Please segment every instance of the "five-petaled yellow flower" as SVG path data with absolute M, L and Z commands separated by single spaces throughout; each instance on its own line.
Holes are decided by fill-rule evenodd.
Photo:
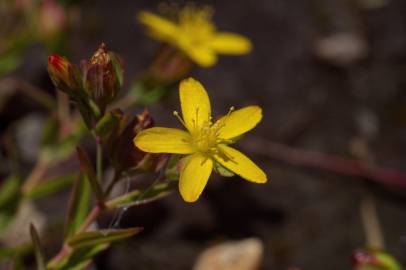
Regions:
M 194 6 L 187 5 L 177 13 L 177 20 L 171 20 L 161 16 L 145 11 L 139 13 L 138 16 L 139 21 L 144 24 L 147 28 L 149 35 L 156 39 L 170 44 L 176 47 L 185 53 L 190 58 L 198 64 L 204 67 L 208 67 L 214 65 L 217 60 L 217 54 L 239 55 L 249 53 L 253 47 L 250 40 L 243 36 L 234 33 L 224 32 L 217 32 L 215 26 L 211 20 L 212 12 L 208 7 L 199 9 Z
M 187 131 L 171 128 L 155 127 L 141 131 L 135 138 L 134 142 L 137 147 L 145 152 L 160 153 L 186 154 L 180 174 L 179 185 L 180 193 L 185 201 L 192 202 L 197 200 L 205 187 L 216 161 L 227 169 L 251 182 L 260 183 L 268 182 L 266 174 L 245 155 L 228 145 L 232 143 L 235 138 L 254 128 L 262 118 L 262 109 L 257 106 L 250 106 L 237 110 L 231 110 L 227 115 L 220 118 L 213 125 L 211 114 L 211 107 L 208 95 L 203 86 L 196 80 L 191 78 L 181 81 L 179 90 L 183 119 L 175 112 Z

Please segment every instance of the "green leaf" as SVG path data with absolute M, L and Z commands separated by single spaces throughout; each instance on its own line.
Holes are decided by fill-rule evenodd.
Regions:
M 69 239 L 67 243 L 74 249 L 89 247 L 96 245 L 114 242 L 114 241 L 118 241 L 123 239 L 128 238 L 142 231 L 142 227 L 134 227 L 136 228 L 121 229 L 117 230 L 113 229 L 100 230 L 96 231 L 84 232 L 76 235 Z
M 30 224 L 30 232 L 34 248 L 35 255 L 36 259 L 37 266 L 37 270 L 46 270 L 45 263 L 45 259 L 43 249 L 37 232 L 34 225 L 32 224 Z
M 33 247 L 31 243 L 27 243 L 14 247 L 8 248 L 4 248 L 0 249 L 0 262 L 1 260 L 2 259 L 12 257 L 19 255 L 24 255 L 29 253 L 32 251 Z
M 90 207 L 91 197 L 91 187 L 89 181 L 81 173 L 77 178 L 73 187 L 69 203 L 68 213 L 66 222 L 65 231 L 65 238 L 68 238 L 74 235 L 77 231 L 86 218 Z
M 92 262 L 92 258 L 109 247 L 108 243 L 100 244 L 93 246 L 83 248 L 79 248 L 72 251 L 72 253 L 59 263 L 55 263 L 51 261 L 48 265 L 48 270 L 82 270 Z
M 85 152 L 84 151 L 84 150 L 79 147 L 77 147 L 77 153 L 80 165 L 81 172 L 84 173 L 89 181 L 93 191 L 98 201 L 101 202 L 104 200 L 103 197 L 102 189 L 98 180 L 94 169 L 89 158 Z
M 20 177 L 14 176 L 10 176 L 5 180 L 0 189 L 0 231 L 6 228 L 13 219 L 14 215 L 16 214 L 22 198 L 20 190 L 21 184 L 22 182 Z
M 385 270 L 401 270 L 402 268 L 395 258 L 388 254 L 389 253 L 379 252 L 376 256 L 379 262 L 383 265 Z
M 58 176 L 56 177 L 42 182 L 33 188 L 29 193 L 24 195 L 24 198 L 32 200 L 48 196 L 49 195 L 59 191 L 63 189 L 72 184 L 76 176 L 76 173 L 69 173 L 69 174 Z
M 20 192 L 21 181 L 19 177 L 13 176 L 9 176 L 4 182 L 1 187 L 0 192 L 0 208 L 3 207 L 7 206 L 11 200 L 15 200 L 15 198 L 16 194 Z
M 117 208 L 125 206 L 132 206 L 155 200 L 163 197 L 169 194 L 173 189 L 173 185 L 166 183 L 161 183 L 163 184 L 158 184 L 151 187 L 143 191 L 137 190 L 128 193 L 122 196 L 118 197 L 106 202 L 106 208 Z
M 356 260 L 356 265 L 355 269 L 358 270 L 402 270 L 402 268 L 398 261 L 392 256 L 384 251 L 371 248 L 365 248 L 367 249 L 357 251 L 358 256 L 354 257 Z M 369 258 L 366 260 L 361 259 L 358 261 L 359 258 Z

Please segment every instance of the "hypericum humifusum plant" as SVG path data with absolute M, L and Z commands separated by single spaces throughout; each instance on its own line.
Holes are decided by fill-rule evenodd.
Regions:
M 179 191 L 185 201 L 190 202 L 195 202 L 201 194 L 216 163 L 249 181 L 256 183 L 267 183 L 267 176 L 263 171 L 241 152 L 229 146 L 240 136 L 255 127 L 260 121 L 262 117 L 262 109 L 257 106 L 250 106 L 237 110 L 231 108 L 228 114 L 213 122 L 209 97 L 203 86 L 196 80 L 191 78 L 183 80 L 180 84 L 179 91 L 183 120 L 176 111 L 174 112 L 187 131 L 171 128 L 155 127 L 143 130 L 135 137 L 134 142 L 137 147 L 143 151 L 153 153 L 167 153 L 188 155 L 182 161 L 179 182 Z

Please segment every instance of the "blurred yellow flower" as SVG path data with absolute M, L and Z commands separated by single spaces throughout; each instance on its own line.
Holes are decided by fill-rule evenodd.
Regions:
M 146 26 L 150 36 L 156 39 L 170 44 L 176 47 L 185 53 L 191 59 L 201 66 L 206 67 L 214 65 L 217 60 L 217 54 L 223 54 L 238 55 L 250 53 L 252 46 L 250 40 L 243 36 L 234 33 L 224 32 L 217 32 L 216 28 L 211 20 L 212 12 L 208 7 L 199 9 L 194 6 L 188 5 L 178 12 L 176 21 L 172 20 L 166 18 L 149 12 L 143 11 L 138 14 L 138 20 Z
M 232 143 L 235 138 L 254 128 L 260 121 L 262 117 L 262 109 L 257 106 L 250 106 L 237 110 L 230 109 L 229 113 L 212 124 L 211 107 L 208 95 L 203 86 L 196 80 L 190 78 L 181 81 L 179 90 L 183 120 L 176 111 L 175 114 L 188 131 L 171 128 L 155 127 L 141 131 L 135 138 L 133 143 L 144 152 L 160 153 L 186 154 L 180 174 L 179 185 L 180 193 L 185 201 L 192 202 L 197 201 L 205 186 L 216 162 L 229 170 L 251 182 L 260 183 L 267 183 L 267 175 L 245 155 L 228 145 Z

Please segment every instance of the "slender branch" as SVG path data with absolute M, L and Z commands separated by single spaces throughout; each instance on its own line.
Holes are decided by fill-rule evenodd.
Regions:
M 377 249 L 383 250 L 385 245 L 384 243 L 384 239 L 377 212 L 376 207 L 374 201 L 371 197 L 367 197 L 361 201 L 360 213 L 365 233 L 366 239 L 367 247 Z
M 86 218 L 84 222 L 78 230 L 76 234 L 86 231 L 91 224 L 98 218 L 104 209 L 104 207 L 100 205 L 96 205 L 89 214 Z M 69 245 L 65 242 L 58 254 L 51 260 L 49 264 L 53 266 L 55 266 L 59 264 L 63 259 L 71 253 L 72 249 Z
M 22 191 L 24 194 L 28 194 L 41 180 L 45 175 L 47 172 L 49 168 L 49 162 L 42 160 L 44 159 L 38 159 L 33 169 L 27 179 L 24 183 L 22 187 Z
M 402 172 L 392 169 L 383 167 L 366 162 L 355 160 L 317 152 L 298 149 L 282 144 L 266 140 L 260 138 L 256 138 L 242 142 L 243 147 L 252 152 L 269 157 L 269 158 L 282 161 L 292 165 L 313 168 L 351 176 L 358 177 L 362 177 L 378 183 L 404 188 L 406 188 L 406 172 Z
M 104 206 L 100 205 L 96 205 L 91 211 L 88 215 L 83 223 L 79 229 L 78 228 L 77 234 L 82 232 L 86 231 L 91 224 L 99 217 L 105 208 Z
M 53 268 L 59 264 L 63 259 L 71 253 L 72 249 L 70 246 L 65 243 L 62 247 L 58 254 L 56 256 L 52 258 L 48 265 L 52 268 Z

